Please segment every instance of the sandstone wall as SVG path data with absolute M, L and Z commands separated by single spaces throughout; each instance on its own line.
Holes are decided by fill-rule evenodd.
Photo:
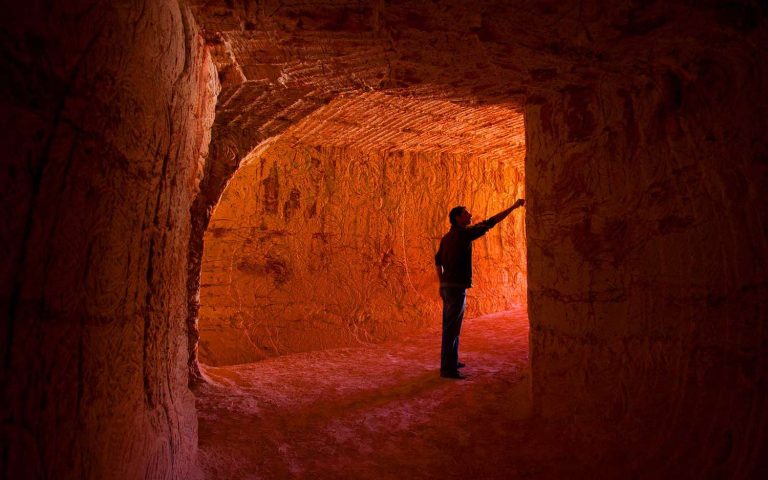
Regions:
M 352 9 L 347 2 L 234 4 L 223 0 L 199 0 L 195 12 L 219 46 L 216 52 L 232 94 L 222 111 L 232 120 L 225 146 L 240 138 L 239 124 L 273 125 L 297 120 L 295 107 L 266 120 L 253 113 L 253 100 L 266 88 L 284 82 L 286 89 L 272 88 L 268 105 L 301 97 L 305 107 L 313 89 L 402 89 L 414 97 L 439 93 L 472 102 L 494 103 L 525 96 L 528 160 L 526 175 L 532 357 L 535 400 L 543 414 L 575 418 L 586 439 L 628 446 L 629 471 L 668 476 L 670 467 L 704 475 L 748 477 L 766 465 L 766 425 L 765 236 L 765 113 L 766 9 L 758 1 L 646 2 L 413 1 L 364 3 Z M 239 149 L 238 162 L 249 149 Z
M 522 172 L 515 167 L 525 151 L 520 146 L 514 159 L 486 161 L 471 155 L 400 151 L 368 151 L 336 146 L 311 146 L 284 138 L 270 145 L 264 152 L 246 161 L 227 187 L 206 233 L 200 296 L 200 361 L 215 365 L 242 363 L 287 353 L 381 341 L 440 321 L 440 304 L 433 258 L 440 239 L 448 228 L 447 213 L 455 204 L 465 204 L 480 220 L 501 210 L 523 195 Z M 524 218 L 519 210 L 475 243 L 475 288 L 470 290 L 467 317 L 506 309 L 526 301 Z
M 217 82 L 207 50 L 187 9 L 174 1 L 134 2 L 26 2 L 23 15 L 13 10 L 2 15 L 2 53 L 4 65 L 0 135 L 6 151 L 0 172 L 1 242 L 4 252 L 0 268 L 0 302 L 3 314 L 0 348 L 2 360 L 2 478 L 107 479 L 192 478 L 198 429 L 193 397 L 188 388 L 185 280 L 185 252 L 190 228 L 189 210 L 208 144 Z
M 749 475 L 749 465 L 764 463 L 766 383 L 766 202 L 766 68 L 751 62 L 748 44 L 726 42 L 716 51 L 703 44 L 680 50 L 670 48 L 669 64 L 632 77 L 604 77 L 602 82 L 576 84 L 549 95 L 530 97 L 526 110 L 529 159 L 526 174 L 532 364 L 535 400 L 543 415 L 574 415 L 577 426 L 588 436 L 594 425 L 612 425 L 636 463 L 630 468 L 653 475 Z
M 184 478 L 194 449 L 194 416 L 183 367 L 196 342 L 197 286 L 204 230 L 226 183 L 252 149 L 324 105 L 338 93 L 390 89 L 415 98 L 443 95 L 472 105 L 527 97 L 528 167 L 526 177 L 534 395 L 542 414 L 571 416 L 587 442 L 600 436 L 635 449 L 627 468 L 669 475 L 671 466 L 694 476 L 755 476 L 766 469 L 766 217 L 766 7 L 755 2 L 556 2 L 440 1 L 371 2 L 352 9 L 347 1 L 249 2 L 191 0 L 225 87 L 218 105 L 212 150 L 199 196 L 188 213 L 206 140 L 214 83 L 190 19 L 174 2 L 128 2 L 113 4 L 26 2 L 23 16 L 9 7 L 1 18 L 3 71 L 1 137 L 7 152 L 0 171 L 4 262 L 0 262 L 2 387 L 2 472 L 8 478 Z M 599 424 L 621 426 L 610 437 Z

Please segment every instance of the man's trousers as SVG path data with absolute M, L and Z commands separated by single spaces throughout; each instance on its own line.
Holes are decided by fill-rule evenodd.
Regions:
M 442 334 L 441 357 L 441 372 L 446 373 L 453 373 L 458 371 L 458 360 L 459 340 L 466 302 L 466 289 L 462 287 L 440 287 L 440 294 L 443 301 Z

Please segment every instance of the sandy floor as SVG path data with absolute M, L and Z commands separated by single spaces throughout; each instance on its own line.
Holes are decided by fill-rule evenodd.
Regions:
M 417 478 L 567 478 L 591 476 L 584 462 L 570 453 L 580 450 L 568 428 L 531 419 L 528 365 L 528 322 L 525 310 L 515 310 L 464 321 L 460 356 L 465 363 L 466 381 L 439 378 L 439 331 L 424 332 L 397 343 L 306 353 L 270 359 L 259 363 L 206 369 L 211 383 L 198 388 L 200 456 L 204 473 L 209 479 L 330 478 L 412 479 Z

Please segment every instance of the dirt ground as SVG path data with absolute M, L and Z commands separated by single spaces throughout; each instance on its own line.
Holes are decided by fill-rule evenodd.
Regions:
M 396 342 L 290 355 L 250 364 L 205 369 L 209 383 L 198 388 L 199 444 L 202 467 L 207 479 L 309 478 L 332 479 L 481 478 L 485 479 L 605 477 L 590 470 L 599 460 L 585 453 L 585 446 L 566 422 L 545 422 L 532 415 L 528 363 L 528 319 L 524 308 L 465 320 L 461 341 L 460 357 L 466 364 L 464 381 L 439 378 L 440 333 L 436 328 Z

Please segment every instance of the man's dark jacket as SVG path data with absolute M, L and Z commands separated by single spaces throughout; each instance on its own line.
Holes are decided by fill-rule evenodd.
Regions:
M 472 242 L 483 235 L 498 222 L 488 219 L 476 224 L 465 227 L 453 224 L 449 231 L 441 240 L 439 249 L 435 256 L 435 265 L 443 267 L 443 273 L 441 281 L 441 287 L 472 288 Z

